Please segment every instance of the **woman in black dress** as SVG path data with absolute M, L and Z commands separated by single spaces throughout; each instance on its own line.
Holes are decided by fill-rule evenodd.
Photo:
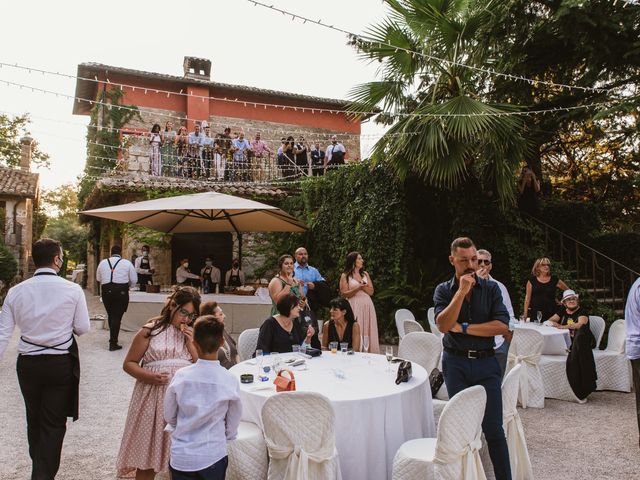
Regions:
M 550 260 L 547 258 L 540 258 L 535 261 L 532 270 L 532 274 L 526 285 L 526 291 L 523 314 L 532 321 L 537 320 L 537 312 L 542 312 L 542 321 L 548 320 L 551 316 L 555 314 L 558 308 L 558 304 L 556 300 L 556 289 L 565 290 L 569 288 L 566 284 L 555 275 L 551 275 Z
M 327 349 L 329 342 L 348 343 L 348 348 L 356 351 L 360 351 L 360 329 L 358 324 L 355 319 L 350 303 L 345 299 L 340 297 L 330 301 L 330 312 L 331 320 L 323 325 L 322 349 Z
M 266 353 L 276 352 L 281 353 L 292 352 L 292 346 L 305 344 L 311 347 L 311 340 L 315 332 L 313 327 L 299 320 L 300 308 L 298 302 L 298 298 L 292 294 L 285 294 L 278 300 L 276 305 L 278 313 L 266 319 L 260 328 L 257 344 L 257 348 Z

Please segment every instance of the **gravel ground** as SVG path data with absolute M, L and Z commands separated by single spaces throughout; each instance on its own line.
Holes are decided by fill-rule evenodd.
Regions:
M 544 409 L 520 409 L 536 479 L 640 479 L 640 456 L 635 411 L 634 395 L 614 392 L 597 392 L 589 397 L 587 404 L 582 405 L 547 399 Z M 69 422 L 58 480 L 77 480 L 89 478 L 96 480 L 115 479 L 115 463 L 134 380 L 123 372 L 121 366 L 133 333 L 123 332 L 119 338 L 125 349 L 114 352 L 107 351 L 108 332 L 102 329 L 102 322 L 92 321 L 92 332 L 79 339 L 82 370 L 80 418 L 77 422 Z M 0 453 L 0 480 L 20 480 L 28 478 L 30 472 L 24 406 L 15 374 L 16 348 L 18 337 L 17 331 L 0 364 L 0 425 L 4 425 Z M 91 312 L 104 313 L 95 298 L 88 298 Z

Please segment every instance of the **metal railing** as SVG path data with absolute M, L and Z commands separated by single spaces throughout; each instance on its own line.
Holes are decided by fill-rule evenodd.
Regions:
M 589 291 L 600 303 L 608 306 L 617 313 L 624 309 L 629 288 L 640 274 L 612 258 L 539 219 L 533 216 L 525 214 L 543 229 L 545 250 L 549 256 L 559 260 L 573 273 L 583 289 Z

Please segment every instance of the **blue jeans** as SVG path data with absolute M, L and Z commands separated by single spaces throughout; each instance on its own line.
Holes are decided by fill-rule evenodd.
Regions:
M 176 470 L 172 467 L 170 467 L 172 480 L 225 480 L 226 471 L 228 464 L 228 456 L 224 456 L 221 460 L 206 468 L 198 471 L 186 472 Z
M 508 449 L 505 434 L 503 430 L 501 380 L 500 367 L 495 357 L 490 357 L 482 359 L 470 359 L 452 354 L 445 351 L 443 355 L 443 374 L 448 393 L 450 397 L 471 386 L 480 385 L 486 389 L 487 401 L 482 423 L 482 427 L 488 446 L 489 452 L 494 469 L 496 480 L 511 480 L 511 475 Z
M 495 350 L 495 357 L 497 360 L 501 370 L 501 378 L 503 378 L 505 373 L 508 356 L 508 352 L 510 343 L 505 339 L 501 346 Z

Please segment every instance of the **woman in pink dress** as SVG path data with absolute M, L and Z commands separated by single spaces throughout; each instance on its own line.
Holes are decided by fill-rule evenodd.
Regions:
M 168 471 L 170 448 L 170 434 L 164 431 L 163 402 L 166 388 L 177 370 L 197 360 L 197 352 L 192 341 L 192 328 L 189 326 L 198 314 L 200 303 L 200 296 L 193 287 L 180 287 L 168 300 L 161 312 L 160 316 L 152 319 L 135 336 L 123 365 L 124 370 L 136 380 L 130 404 L 117 462 L 117 478 L 153 479 L 158 472 Z
M 363 270 L 364 261 L 361 255 L 357 252 L 352 252 L 347 255 L 345 269 L 340 278 L 340 291 L 341 295 L 348 299 L 356 319 L 360 327 L 361 335 L 369 337 L 369 353 L 380 353 L 378 336 L 377 319 L 374 305 L 371 298 L 374 292 L 374 287 L 371 278 L 367 272 Z

